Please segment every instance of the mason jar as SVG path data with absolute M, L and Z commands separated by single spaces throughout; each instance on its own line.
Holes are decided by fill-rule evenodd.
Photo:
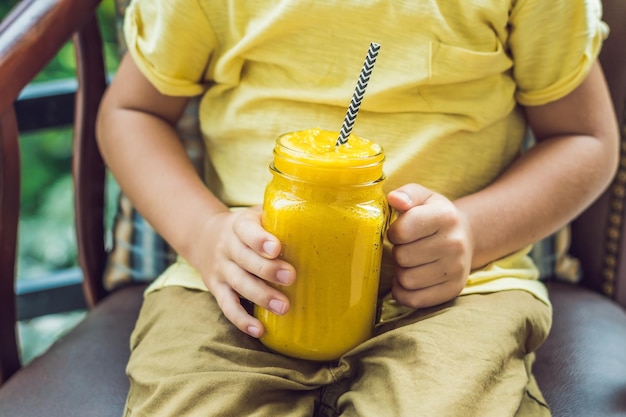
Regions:
M 280 240 L 282 249 L 280 257 L 294 266 L 296 271 L 296 282 L 289 286 L 275 286 L 290 299 L 290 309 L 285 315 L 279 316 L 259 306 L 255 307 L 254 314 L 263 324 L 266 330 L 260 341 L 271 350 L 293 357 L 321 361 L 334 360 L 372 336 L 376 317 L 378 288 L 384 237 L 389 217 L 389 209 L 382 187 L 385 178 L 383 171 L 384 152 L 380 146 L 352 134 L 345 145 L 336 146 L 338 133 L 316 129 L 283 134 L 277 139 L 270 168 L 272 178 L 265 190 L 262 220 L 263 227 Z

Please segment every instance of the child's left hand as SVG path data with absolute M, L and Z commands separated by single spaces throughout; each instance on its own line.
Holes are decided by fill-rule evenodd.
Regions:
M 417 184 L 408 184 L 389 193 L 388 200 L 391 207 L 400 213 L 398 217 L 389 227 L 387 237 L 393 245 L 392 255 L 397 266 L 392 291 L 394 298 L 401 304 L 415 308 L 430 307 L 450 300 L 457 296 L 466 284 L 472 263 L 473 245 L 469 223 L 465 215 L 447 198 Z

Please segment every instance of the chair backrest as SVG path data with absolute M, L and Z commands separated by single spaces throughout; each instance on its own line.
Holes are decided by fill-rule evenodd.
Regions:
M 626 206 L 626 116 L 625 112 L 626 94 L 626 25 L 626 0 L 603 0 L 604 18 L 610 28 L 610 34 L 603 46 L 600 57 L 609 87 L 621 132 L 620 162 L 618 172 L 610 188 L 572 224 L 572 238 L 571 253 L 580 260 L 583 270 L 583 284 L 618 301 L 622 306 L 626 307 L 626 246 L 623 241 L 626 234 L 626 221 L 624 217 Z

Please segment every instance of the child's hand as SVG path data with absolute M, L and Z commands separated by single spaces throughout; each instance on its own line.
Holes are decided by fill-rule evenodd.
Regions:
M 392 291 L 393 296 L 399 303 L 413 308 L 428 307 L 451 300 L 458 295 L 466 283 L 470 270 L 473 246 L 467 219 L 450 200 L 417 184 L 408 184 L 389 193 L 388 198 L 389 204 L 400 213 L 397 219 L 390 225 L 387 235 L 390 242 L 394 245 L 392 255 L 397 265 Z
M 201 262 L 201 274 L 208 289 L 215 297 L 226 318 L 242 331 L 254 337 L 260 337 L 265 331 L 260 321 L 249 315 L 240 302 L 240 296 L 279 315 L 285 314 L 289 308 L 289 301 L 285 295 L 268 284 L 268 282 L 283 285 L 291 285 L 295 278 L 295 270 L 291 265 L 277 258 L 281 249 L 278 239 L 263 229 L 260 222 L 261 213 L 260 209 L 248 209 L 234 212 L 229 211 L 216 214 L 209 219 L 204 232 L 206 247 L 210 248 Z

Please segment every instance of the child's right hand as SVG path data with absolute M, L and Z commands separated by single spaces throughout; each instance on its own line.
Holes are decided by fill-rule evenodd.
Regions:
M 295 279 L 295 270 L 293 266 L 277 258 L 281 250 L 281 245 L 277 238 L 261 227 L 261 210 L 257 207 L 234 212 L 228 211 L 217 213 L 208 218 L 200 237 L 200 243 L 198 247 L 203 249 L 204 256 L 200 256 L 194 266 L 199 269 L 205 284 L 216 299 L 226 318 L 242 331 L 257 338 L 263 334 L 264 328 L 260 321 L 248 313 L 241 304 L 240 296 L 268 310 L 280 315 L 285 314 L 289 308 L 289 299 L 270 284 L 291 285 Z
M 270 284 L 288 285 L 295 280 L 295 269 L 277 258 L 280 251 L 280 242 L 261 227 L 261 211 L 253 208 L 233 213 L 214 195 L 208 190 L 191 163 L 175 128 L 188 103 L 188 98 L 162 94 L 144 75 L 128 53 L 120 64 L 115 77 L 103 100 L 98 117 L 98 141 L 103 157 L 123 190 L 143 216 L 169 243 L 176 251 L 201 273 L 204 283 L 216 298 L 227 319 L 244 332 L 256 337 L 261 336 L 264 330 L 260 322 L 246 312 L 240 302 L 240 296 L 278 314 L 284 314 L 289 308 L 289 300 Z

